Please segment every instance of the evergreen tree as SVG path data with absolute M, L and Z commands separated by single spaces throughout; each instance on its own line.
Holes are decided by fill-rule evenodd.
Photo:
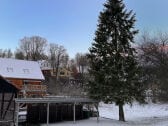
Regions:
M 95 34 L 95 38 L 91 48 L 89 49 L 90 53 L 88 55 L 90 62 L 90 73 L 92 78 L 89 82 L 88 89 L 88 93 L 90 97 L 98 100 L 103 101 L 106 103 L 110 103 L 115 102 L 119 107 L 119 121 L 125 121 L 123 107 L 124 103 L 131 103 L 135 100 L 140 101 L 144 101 L 142 81 L 140 74 L 140 69 L 136 60 L 136 53 L 135 49 L 131 45 L 131 43 L 134 43 L 134 37 L 138 32 L 138 30 L 134 30 L 135 16 L 132 12 L 126 10 L 122 0 L 108 0 L 104 5 L 104 9 L 100 13 L 97 30 Z

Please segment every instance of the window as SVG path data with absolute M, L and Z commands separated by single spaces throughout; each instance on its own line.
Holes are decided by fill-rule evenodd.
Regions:
M 7 67 L 7 72 L 13 72 L 13 68 L 9 67 Z
M 29 69 L 23 69 L 23 71 L 26 75 L 27 74 L 29 73 Z
M 61 70 L 60 75 L 64 75 L 66 73 L 62 71 Z

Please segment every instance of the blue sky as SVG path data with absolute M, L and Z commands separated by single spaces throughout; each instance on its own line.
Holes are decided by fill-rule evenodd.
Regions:
M 96 29 L 97 22 L 99 13 L 103 8 L 103 3 L 107 0 L 0 0 L 0 48 L 5 49 L 10 47 L 13 51 L 18 46 L 19 40 L 26 36 L 31 37 L 29 36 L 38 35 L 47 39 L 49 43 L 56 43 L 65 47 L 67 51 L 71 58 L 78 52 L 84 53 L 87 52 L 89 47 L 90 47 L 94 37 L 94 33 Z M 136 26 L 140 31 L 144 29 L 149 30 L 157 30 L 168 31 L 168 0 L 123 0 L 128 10 L 132 9 L 136 14 L 136 20 L 137 18 Z

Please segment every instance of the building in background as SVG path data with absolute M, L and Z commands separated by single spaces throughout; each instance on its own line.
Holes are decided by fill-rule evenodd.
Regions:
M 8 81 L 13 84 L 20 89 L 19 94 L 20 96 L 27 97 L 37 97 L 42 96 L 46 94 L 47 89 L 45 85 L 42 85 L 42 81 L 44 80 L 44 77 L 42 73 L 38 63 L 34 61 L 30 61 L 20 60 L 4 58 L 0 58 L 0 75 L 2 76 Z
M 45 78 L 46 76 L 49 77 L 55 77 L 56 75 L 56 71 L 55 70 L 57 69 L 53 69 L 51 65 L 48 61 L 44 60 L 40 61 L 38 61 L 39 64 L 43 74 L 44 74 Z M 62 66 L 61 64 L 60 67 L 58 69 L 58 78 L 71 78 L 72 77 L 72 73 L 74 73 L 69 69 L 67 68 Z

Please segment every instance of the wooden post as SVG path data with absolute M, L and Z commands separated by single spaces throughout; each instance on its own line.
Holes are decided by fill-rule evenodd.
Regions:
M 50 103 L 47 103 L 47 126 L 49 126 L 49 107 Z
M 75 119 L 76 114 L 75 109 L 76 103 L 74 103 L 73 106 L 73 120 L 75 124 L 76 118 Z
M 97 122 L 99 122 L 99 115 L 98 104 L 100 103 L 95 104 L 95 105 L 97 112 Z
M 16 119 L 15 121 L 16 109 L 16 103 L 14 99 L 14 106 L 13 115 L 13 119 L 15 125 Z M 15 98 L 17 98 L 17 93 L 15 91 Z
M 4 110 L 3 112 L 4 106 L 4 96 L 5 94 L 3 90 L 2 94 L 2 98 L 1 109 L 1 113 L 0 118 L 2 118 L 3 114 Z
M 19 120 L 19 103 L 17 103 L 16 106 L 16 117 L 15 126 L 18 126 Z
M 5 117 L 8 111 L 13 99 L 14 95 L 14 93 L 12 93 L 12 95 L 10 99 L 6 109 L 2 118 L 5 119 Z

